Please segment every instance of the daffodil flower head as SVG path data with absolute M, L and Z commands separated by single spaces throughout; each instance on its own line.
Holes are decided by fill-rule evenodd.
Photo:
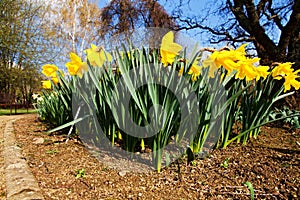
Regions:
M 70 74 L 70 75 L 74 76 L 76 75 L 82 78 L 84 72 L 88 70 L 88 67 L 86 62 L 82 62 L 81 58 L 77 55 L 75 53 L 71 52 L 70 55 L 70 62 L 66 63 L 66 67 L 67 67 Z
M 56 77 L 52 77 L 51 80 L 52 80 L 54 84 L 56 84 L 60 81 L 59 80 L 57 76 Z
M 294 86 L 295 90 L 299 90 L 300 86 L 300 76 L 298 76 L 298 73 L 300 73 L 300 69 L 292 73 L 288 73 L 284 78 L 285 79 L 284 86 L 285 90 L 283 91 L 285 92 L 291 89 L 292 86 L 293 88 Z
M 192 81 L 196 81 L 198 77 L 199 75 L 200 77 L 202 67 L 198 65 L 198 64 L 200 57 L 197 57 L 194 61 L 190 69 L 189 70 L 188 74 L 192 75 L 191 79 Z
M 273 78 L 279 80 L 281 79 L 286 75 L 293 73 L 294 69 L 293 70 L 292 65 L 295 64 L 291 62 L 287 62 L 285 63 L 281 63 L 277 65 L 277 66 L 273 68 L 272 73 L 271 73 Z
M 51 89 L 51 81 L 49 80 L 45 80 L 47 81 L 42 81 L 41 80 L 42 84 L 43 89 Z
M 189 74 L 193 75 L 192 76 L 191 80 L 194 81 L 196 81 L 198 77 L 199 75 L 200 77 L 201 71 L 201 66 L 197 65 L 192 65 L 188 73 Z
M 246 81 L 250 81 L 258 78 L 259 76 L 258 71 L 256 66 L 254 66 L 254 63 L 258 62 L 261 59 L 257 58 L 248 58 L 244 57 L 243 59 L 238 61 L 236 64 L 236 70 L 237 72 L 235 76 L 237 78 L 242 79 L 246 78 Z
M 269 66 L 259 66 L 256 68 L 257 74 L 256 80 L 259 80 L 261 78 L 266 79 L 269 74 L 270 74 L 269 70 Z
M 42 73 L 47 77 L 55 76 L 56 75 L 56 71 L 59 70 L 57 66 L 52 64 L 45 64 L 47 65 L 43 65 L 42 68 Z
M 59 69 L 51 76 L 51 79 L 56 85 L 59 81 L 58 73 L 61 74 L 62 77 L 64 77 L 64 73 Z
M 280 63 L 275 67 L 273 69 L 271 73 L 273 78 L 279 80 L 281 80 L 283 77 L 285 81 L 284 81 L 283 85 L 284 87 L 284 92 L 291 90 L 291 87 L 294 87 L 297 91 L 300 87 L 300 76 L 298 75 L 300 72 L 300 70 L 297 70 L 295 72 L 291 65 L 295 64 L 291 62 L 287 62 L 285 63 Z
M 174 33 L 171 31 L 170 31 L 162 38 L 161 49 L 160 47 L 161 61 L 165 67 L 173 63 L 176 57 L 182 49 L 182 46 L 174 42 Z
M 246 54 L 245 47 L 249 44 L 246 43 L 242 45 L 235 50 L 231 50 L 229 51 L 233 51 L 235 55 L 236 59 L 240 59 L 242 56 L 242 58 L 246 56 Z
M 105 61 L 109 61 L 108 62 L 112 61 L 112 55 L 104 50 L 102 47 L 97 47 L 96 45 L 92 44 L 91 43 L 91 48 L 84 51 L 87 56 L 87 58 L 90 64 L 95 67 L 102 67 Z
M 228 71 L 228 75 L 229 74 L 238 67 L 237 66 L 236 60 L 237 62 L 237 55 L 234 50 L 222 50 L 220 51 L 214 51 L 207 59 L 203 61 L 203 67 L 210 67 L 209 72 L 209 77 L 214 78 L 214 74 L 216 70 L 220 68 L 222 66 Z

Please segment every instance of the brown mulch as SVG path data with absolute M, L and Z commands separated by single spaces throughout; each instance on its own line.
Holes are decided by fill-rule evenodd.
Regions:
M 258 139 L 253 139 L 246 146 L 233 144 L 225 149 L 214 150 L 206 159 L 198 160 L 191 165 L 186 165 L 185 158 L 181 159 L 179 166 L 175 164 L 163 169 L 161 173 L 153 171 L 142 173 L 133 172 L 125 173 L 110 168 L 92 156 L 78 140 L 72 139 L 65 143 L 65 136 L 54 135 L 50 136 L 45 133 L 46 129 L 45 125 L 37 120 L 36 115 L 32 115 L 15 123 L 14 127 L 18 145 L 22 147 L 24 156 L 39 184 L 45 199 L 250 199 L 250 191 L 243 183 L 247 181 L 253 185 L 256 199 L 298 199 L 300 195 L 300 133 L 299 129 L 295 131 L 274 127 L 263 127 Z M 84 176 L 76 178 L 76 170 L 84 169 Z M 221 165 L 228 159 L 228 166 Z

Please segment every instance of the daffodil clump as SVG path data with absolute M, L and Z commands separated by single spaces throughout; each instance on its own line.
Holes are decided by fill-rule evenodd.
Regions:
M 278 63 L 274 66 L 259 66 L 259 58 L 252 58 L 247 56 L 245 48 L 247 43 L 236 49 L 226 48 L 215 50 L 204 60 L 201 55 L 201 51 L 197 51 L 188 59 L 185 54 L 185 47 L 175 42 L 174 33 L 170 31 L 162 37 L 160 49 L 152 49 L 148 50 L 143 47 L 138 48 L 118 49 L 112 52 L 105 51 L 103 47 L 98 47 L 92 44 L 90 48 L 84 51 L 86 59 L 84 60 L 74 53 L 70 53 L 70 61 L 65 64 L 68 74 L 63 74 L 62 70 L 52 64 L 42 66 L 42 73 L 49 79 L 42 82 L 44 91 L 41 97 L 44 101 L 39 101 L 38 107 L 41 118 L 57 126 L 67 127 L 74 118 L 72 112 L 72 94 L 83 99 L 86 104 L 93 104 L 88 107 L 95 112 L 102 130 L 113 146 L 116 141 L 124 144 L 123 148 L 130 152 L 139 149 L 143 151 L 148 147 L 152 150 L 157 169 L 160 171 L 163 156 L 162 149 L 171 141 L 179 142 L 182 136 L 175 132 L 184 116 L 180 116 L 180 106 L 173 94 L 169 94 L 163 86 L 152 84 L 146 87 L 140 87 L 137 93 L 133 93 L 133 78 L 128 76 L 128 72 L 141 66 L 146 66 L 142 73 L 150 72 L 153 67 L 158 72 L 164 70 L 173 81 L 175 76 L 187 81 L 198 99 L 199 116 L 196 120 L 199 128 L 189 142 L 193 153 L 199 153 L 212 132 L 220 132 L 217 147 L 225 147 L 234 141 L 246 143 L 250 138 L 258 135 L 260 126 L 268 123 L 269 115 L 275 102 L 291 94 L 287 92 L 293 89 L 297 90 L 300 88 L 299 75 L 300 70 L 294 70 L 291 63 Z M 130 116 L 137 125 L 143 127 L 149 123 L 149 108 L 160 103 L 166 110 L 162 121 L 166 123 L 156 136 L 142 138 L 134 137 L 125 132 L 120 126 L 125 122 L 126 117 Z M 114 95 L 118 82 L 122 77 L 124 81 L 124 93 L 128 90 L 133 97 L 129 104 L 129 112 L 124 112 L 127 108 L 121 98 L 122 94 Z M 89 135 L 93 122 L 89 121 L 85 127 L 84 123 L 77 127 Z M 285 79 L 282 88 L 274 93 L 271 88 L 276 84 L 276 80 Z M 121 106 L 120 110 L 121 116 L 114 108 L 114 98 Z M 233 134 L 233 129 L 238 124 L 242 127 L 237 135 Z M 94 144 L 100 141 L 100 136 L 95 134 L 97 139 L 90 141 Z M 96 89 L 89 91 L 82 89 L 83 85 Z M 226 100 L 221 106 L 220 95 L 224 95 Z M 146 77 L 150 74 L 136 74 L 136 76 Z M 162 114 L 154 109 L 155 116 Z M 85 111 L 86 117 L 94 114 Z M 221 119 L 219 123 L 209 123 L 217 120 Z M 80 112 L 79 105 L 76 111 Z M 94 126 L 93 131 L 98 129 Z
M 198 76 L 200 76 L 202 68 L 209 68 L 208 77 L 213 78 L 215 77 L 215 73 L 222 67 L 225 69 L 228 76 L 234 73 L 236 79 L 249 81 L 262 79 L 266 79 L 268 75 L 272 74 L 272 77 L 277 80 L 284 79 L 284 92 L 290 91 L 293 86 L 297 91 L 300 87 L 300 82 L 298 81 L 300 70 L 295 71 L 292 67 L 293 63 L 289 62 L 285 63 L 279 63 L 271 71 L 271 67 L 258 65 L 260 58 L 248 58 L 245 49 L 247 45 L 246 43 L 235 50 L 227 48 L 227 49 L 219 51 L 215 50 L 211 55 L 200 64 L 199 63 L 200 57 L 197 57 L 192 64 L 188 72 L 192 81 L 196 81 Z M 171 66 L 177 58 L 180 62 L 180 52 L 183 50 L 182 46 L 174 42 L 174 33 L 170 31 L 162 39 L 160 51 L 161 62 L 164 67 Z M 113 58 L 111 54 L 107 52 L 102 48 L 92 44 L 90 49 L 84 51 L 87 56 L 87 59 L 90 65 L 96 67 L 102 67 L 105 61 L 111 62 Z M 87 61 L 83 62 L 79 56 L 72 52 L 70 54 L 70 62 L 65 63 L 70 75 L 82 78 L 84 72 L 88 71 L 88 65 Z M 47 77 L 51 79 L 54 84 L 58 83 L 57 73 L 63 74 L 61 70 L 55 65 L 51 64 L 47 64 L 42 67 L 42 73 Z M 42 81 L 43 89 L 51 89 L 51 80 L 46 80 Z M 183 74 L 184 66 L 182 66 L 179 71 L 180 76 Z M 181 59 L 185 62 L 188 62 L 188 60 Z M 130 57 L 130 51 L 127 56 Z
M 194 61 L 188 73 L 192 75 L 192 80 L 196 81 L 197 77 L 200 75 L 202 68 L 209 68 L 208 76 L 211 78 L 215 78 L 215 74 L 222 66 L 226 71 L 227 77 L 233 73 L 235 74 L 235 78 L 237 79 L 249 81 L 262 79 L 266 79 L 268 75 L 272 74 L 273 78 L 279 80 L 283 78 L 285 79 L 284 86 L 285 89 L 284 92 L 291 90 L 291 87 L 294 87 L 297 91 L 300 87 L 299 77 L 300 70 L 295 71 L 292 67 L 293 63 L 289 62 L 285 63 L 280 63 L 275 67 L 271 71 L 271 67 L 267 66 L 262 66 L 258 65 L 260 58 L 248 58 L 245 49 L 247 45 L 246 43 L 235 50 L 229 48 L 219 51 L 215 50 L 209 57 L 202 62 L 202 65 L 199 65 L 198 58 Z M 174 42 L 174 36 L 173 32 L 169 32 L 163 37 L 160 51 L 161 55 L 161 61 L 165 67 L 170 66 L 174 63 L 175 59 L 180 60 L 179 53 L 182 49 L 182 46 Z M 179 75 L 182 75 L 184 68 L 183 66 L 179 71 Z

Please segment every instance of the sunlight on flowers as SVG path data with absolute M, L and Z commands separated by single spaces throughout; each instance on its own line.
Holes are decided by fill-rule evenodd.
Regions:
M 192 81 L 196 81 L 198 77 L 199 75 L 200 77 L 202 67 L 198 65 L 198 64 L 200 57 L 197 57 L 190 68 L 188 74 L 191 75 L 192 75 L 191 78 Z M 182 76 L 184 71 L 184 66 L 182 66 L 179 71 L 178 74 L 178 76 Z
M 47 81 L 42 81 L 41 80 L 42 84 L 43 89 L 51 89 L 51 81 L 49 80 L 45 80 Z
M 199 75 L 200 77 L 201 71 L 201 66 L 198 65 L 198 60 L 201 58 L 197 58 L 193 63 L 188 73 L 188 74 L 192 75 L 192 76 L 191 80 L 194 81 L 196 81 L 198 77 Z
M 55 85 L 56 84 L 60 81 L 59 80 L 57 73 L 58 71 L 64 78 L 64 75 L 62 71 L 55 65 L 51 64 L 47 64 L 42 66 L 42 73 L 47 77 L 51 78 L 51 79 Z
M 237 79 L 242 79 L 246 78 L 246 81 L 250 81 L 256 79 L 258 75 L 257 71 L 257 67 L 253 64 L 259 61 L 259 58 L 255 58 L 251 59 L 244 57 L 243 59 L 238 61 L 236 66 L 236 72 L 237 70 L 235 77 Z
M 236 62 L 236 57 L 234 57 L 234 55 L 233 51 L 230 51 L 225 50 L 221 51 L 216 51 L 211 54 L 207 59 L 203 61 L 203 67 L 210 67 L 209 70 L 209 77 L 213 78 L 215 77 L 214 75 L 215 71 L 221 67 L 222 66 L 227 70 L 229 74 L 237 67 Z
M 292 73 L 287 74 L 284 78 L 285 79 L 284 86 L 285 89 L 284 92 L 289 91 L 291 88 L 291 86 L 295 88 L 295 90 L 298 90 L 300 87 L 300 81 L 299 83 L 300 77 L 296 74 L 300 73 L 300 70 L 298 70 Z M 298 79 L 297 81 L 296 79 L 297 79 Z
M 226 49 L 218 51 L 214 51 L 207 59 L 203 61 L 203 67 L 209 67 L 209 77 L 213 78 L 215 77 L 214 72 L 222 66 L 228 71 L 228 74 L 232 74 L 230 73 L 237 68 L 237 61 L 245 59 L 246 52 L 245 51 L 245 46 L 248 44 L 244 44 L 235 50 L 231 49 Z
M 300 82 L 298 81 L 300 78 L 300 76 L 298 76 L 298 73 L 300 73 L 300 70 L 294 71 L 294 68 L 293 70 L 292 65 L 295 64 L 291 62 L 287 62 L 285 63 L 280 63 L 275 67 L 273 68 L 272 72 L 271 72 L 274 79 L 280 80 L 283 78 L 285 79 L 284 86 L 284 92 L 291 90 L 291 87 L 294 87 L 297 91 L 300 87 Z
M 269 70 L 269 66 L 258 66 L 257 68 L 256 66 L 257 77 L 256 75 L 256 80 L 259 80 L 261 78 L 266 79 L 269 74 L 270 74 Z
M 55 76 L 56 74 L 57 69 L 58 71 L 58 67 L 56 65 L 50 64 L 45 64 L 47 65 L 43 65 L 42 68 L 42 73 L 47 77 Z
M 174 43 L 174 33 L 171 31 L 170 30 L 162 39 L 162 41 L 160 51 L 161 57 L 161 61 L 165 67 L 166 66 L 170 65 L 174 62 L 175 58 L 179 53 L 182 49 L 182 46 L 176 43 Z
M 55 73 L 55 77 L 54 75 L 51 79 L 52 80 L 54 84 L 56 84 L 60 81 L 59 80 L 56 74 Z
M 90 64 L 95 67 L 102 67 L 105 61 L 112 61 L 112 55 L 109 53 L 104 51 L 104 49 L 93 44 L 91 44 L 91 48 L 84 51 L 87 56 L 87 58 Z
M 291 62 L 287 62 L 285 63 L 280 63 L 272 70 L 272 74 L 273 78 L 279 80 L 283 78 L 284 76 L 288 74 L 293 73 L 294 69 L 292 69 L 292 65 L 295 64 Z
M 88 66 L 86 62 L 82 62 L 81 58 L 77 55 L 74 53 L 70 53 L 70 62 L 66 63 L 66 67 L 67 67 L 69 72 L 71 76 L 75 76 L 76 75 L 81 78 L 82 78 L 84 72 L 88 70 Z

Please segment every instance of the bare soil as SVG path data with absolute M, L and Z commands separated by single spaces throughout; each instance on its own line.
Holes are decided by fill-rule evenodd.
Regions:
M 186 165 L 186 158 L 180 159 L 179 165 L 175 163 L 168 167 L 163 169 L 161 173 L 150 171 L 144 173 L 130 172 L 125 172 L 119 169 L 112 169 L 91 155 L 78 139 L 73 138 L 66 143 L 65 136 L 57 135 L 47 135 L 45 125 L 37 120 L 37 116 L 33 114 L 21 120 L 15 121 L 14 128 L 18 144 L 23 150 L 23 154 L 39 184 L 45 199 L 166 199 L 250 199 L 250 192 L 248 187 L 242 183 L 249 181 L 253 186 L 256 199 L 300 199 L 300 130 L 290 130 L 286 127 L 263 127 L 258 139 L 253 139 L 245 146 L 238 144 L 233 144 L 225 149 L 214 150 L 207 158 L 197 160 L 191 165 Z M 81 177 L 79 170 L 83 173 Z M 226 159 L 229 164 L 226 166 Z

